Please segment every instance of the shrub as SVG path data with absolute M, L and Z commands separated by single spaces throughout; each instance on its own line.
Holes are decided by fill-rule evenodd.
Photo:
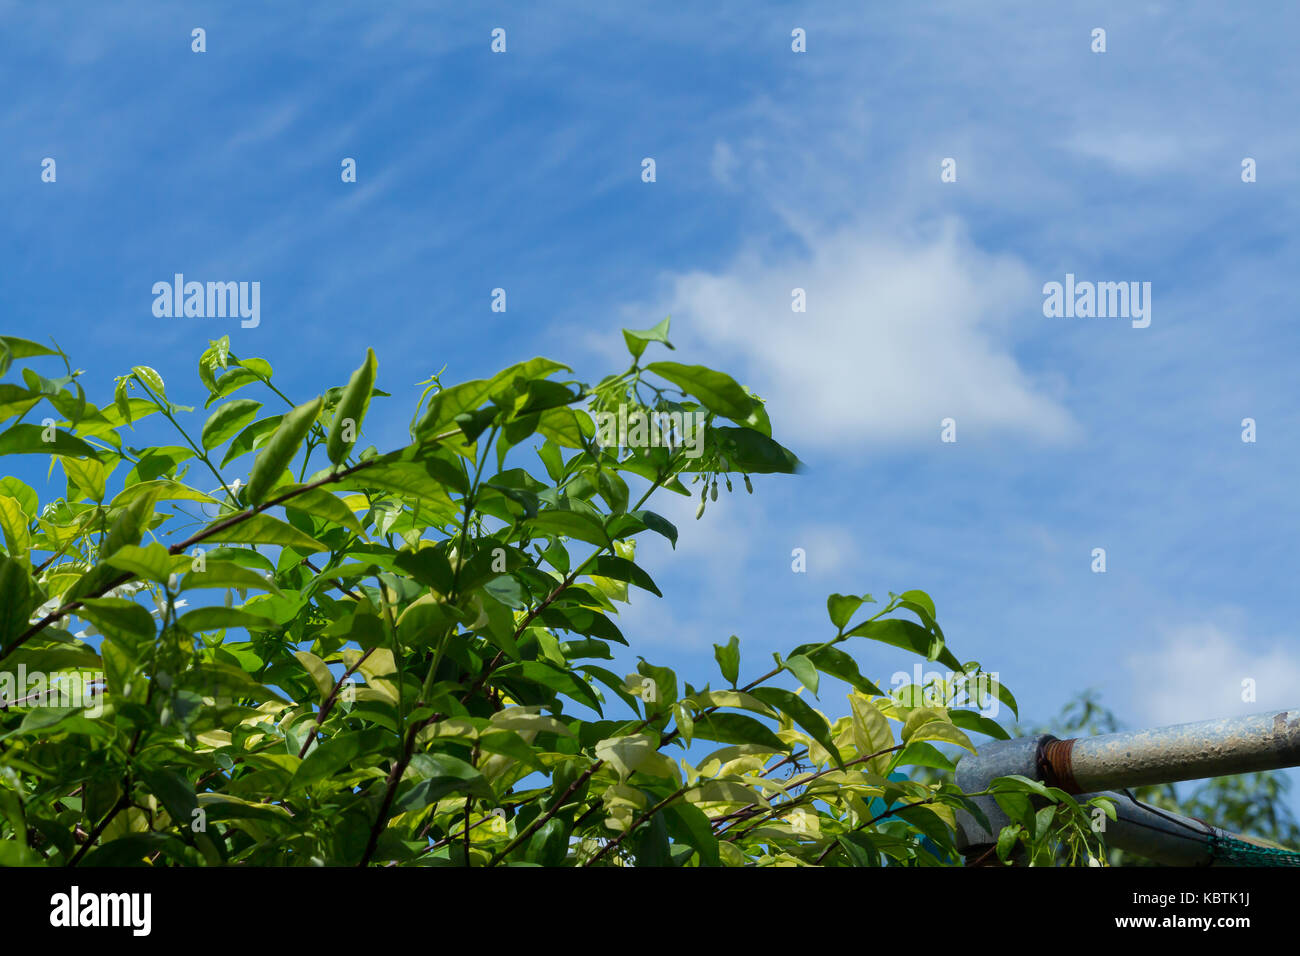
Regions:
M 282 394 L 265 359 L 237 357 L 224 337 L 200 357 L 204 410 L 181 406 L 156 370 L 138 365 L 117 380 L 111 403 L 90 404 L 63 351 L 13 337 L 0 340 L 0 374 L 23 381 L 0 384 L 0 455 L 47 455 L 66 480 L 66 494 L 48 501 L 16 476 L 0 482 L 0 666 L 13 686 L 0 713 L 0 863 L 44 865 L 557 865 L 932 864 L 952 861 L 953 809 L 969 803 L 941 774 L 909 781 L 899 767 L 952 768 L 943 746 L 970 747 L 967 730 L 1006 736 L 990 719 L 906 692 L 889 696 L 862 674 L 849 649 L 856 638 L 878 641 L 973 675 L 947 648 L 930 599 L 919 590 L 893 595 L 868 616 L 871 596 L 831 595 L 826 637 L 789 649 L 759 676 L 742 678 L 738 639 L 714 646 L 721 681 L 691 683 L 643 658 L 631 676 L 601 666 L 625 639 L 613 618 L 631 588 L 660 593 L 635 556 L 639 536 L 678 537 L 677 528 L 646 505 L 655 494 L 699 495 L 699 509 L 753 475 L 795 472 L 798 459 L 774 439 L 763 402 L 727 375 L 700 366 L 645 360 L 648 346 L 669 346 L 667 325 L 625 334 L 632 366 L 588 387 L 560 363 L 537 357 L 487 378 L 444 387 L 438 375 L 423 383 L 406 446 L 384 454 L 358 441 L 372 399 L 382 398 L 372 351 L 347 382 L 299 404 Z M 848 714 L 831 721 L 809 703 L 824 676 L 849 687 Z M 66 374 L 45 379 L 29 363 L 58 359 Z M 129 443 L 158 425 L 174 432 L 140 448 Z M 231 463 L 252 461 L 246 482 L 231 480 Z

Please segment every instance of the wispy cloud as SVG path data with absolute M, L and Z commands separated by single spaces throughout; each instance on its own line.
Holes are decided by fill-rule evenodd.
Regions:
M 1134 689 L 1129 704 L 1150 727 L 1295 707 L 1300 686 L 1300 660 L 1294 652 L 1294 637 L 1289 641 L 1252 639 L 1209 622 L 1182 626 L 1167 632 L 1157 644 L 1129 655 L 1126 662 Z M 1255 695 L 1252 701 L 1246 693 L 1248 687 Z

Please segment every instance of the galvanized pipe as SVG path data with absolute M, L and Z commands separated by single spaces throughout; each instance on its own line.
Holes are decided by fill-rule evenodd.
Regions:
M 1300 709 L 1236 718 L 1229 718 L 1184 724 L 1170 727 L 1051 742 L 1045 749 L 1048 776 L 1055 776 L 1057 785 L 1074 792 L 1093 792 L 1300 766 Z
M 1075 797 L 1081 804 L 1100 795 L 1115 802 L 1116 820 L 1106 819 L 1102 836 L 1107 847 L 1117 848 L 1161 865 L 1199 867 L 1213 865 L 1213 839 L 1237 836 L 1180 814 L 1156 809 L 1138 803 L 1126 794 L 1107 792 L 1080 794 Z M 979 858 L 988 865 L 1000 864 L 992 850 L 999 830 L 1010 822 L 991 797 L 976 797 L 975 801 L 988 818 L 992 832 L 986 830 L 969 814 L 960 811 L 957 816 L 957 845 L 969 863 Z
M 996 777 L 1016 774 L 1049 783 L 1086 801 L 1100 792 L 1115 801 L 1118 820 L 1107 822 L 1106 843 L 1159 863 L 1184 866 L 1211 865 L 1214 840 L 1224 838 L 1248 839 L 1177 814 L 1155 810 L 1114 791 L 1147 785 L 1300 766 L 1300 709 L 1239 718 L 1226 718 L 1156 729 L 1063 740 L 1048 735 L 991 742 L 959 760 L 955 782 L 968 794 L 983 791 Z M 990 822 L 988 830 L 963 810 L 957 813 L 957 844 L 968 860 L 987 859 L 999 832 L 1009 821 L 990 795 L 972 798 Z
M 1227 838 L 1236 836 L 1183 815 L 1156 809 L 1138 803 L 1126 794 L 1106 792 L 1081 794 L 1075 797 L 1081 804 L 1097 796 L 1104 796 L 1114 801 L 1117 820 L 1105 820 L 1104 841 L 1107 846 L 1125 851 L 1162 865 L 1173 866 L 1213 866 L 1213 837 Z

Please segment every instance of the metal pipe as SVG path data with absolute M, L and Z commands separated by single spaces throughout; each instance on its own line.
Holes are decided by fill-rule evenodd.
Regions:
M 1214 863 L 1212 852 L 1214 838 L 1236 836 L 1183 815 L 1153 808 L 1139 803 L 1127 795 L 1115 792 L 1079 794 L 1076 798 L 1081 804 L 1096 796 L 1105 796 L 1114 801 L 1117 820 L 1105 820 L 1104 841 L 1106 846 L 1120 849 L 1162 865 L 1175 866 L 1208 866 Z
M 1116 802 L 1117 821 L 1108 821 L 1105 843 L 1167 865 L 1211 865 L 1215 841 L 1229 839 L 1253 841 L 1178 814 L 1148 807 L 1115 790 L 1215 776 L 1272 770 L 1300 765 L 1300 714 L 1299 710 L 1184 724 L 1171 727 L 1064 740 L 1047 735 L 990 742 L 958 762 L 956 784 L 968 794 L 983 791 L 997 776 L 1020 775 L 1060 788 L 1083 802 L 1101 792 Z M 987 860 L 998 834 L 1009 821 L 990 795 L 972 798 L 988 820 L 988 829 L 963 810 L 957 813 L 957 845 L 969 861 Z
M 1064 789 L 1075 791 L 1101 791 L 1300 766 L 1300 709 L 1236 718 L 1229 718 L 1049 743 L 1045 749 L 1048 774 Z
M 1199 867 L 1213 865 L 1213 839 L 1236 836 L 1183 815 L 1146 806 L 1119 792 L 1079 794 L 1075 797 L 1081 804 L 1097 796 L 1104 796 L 1115 802 L 1116 820 L 1106 819 L 1103 837 L 1106 846 L 1120 849 L 1162 865 Z M 992 852 L 998 832 L 1010 822 L 991 797 L 975 797 L 975 801 L 988 818 L 991 830 L 985 830 L 970 814 L 958 813 L 957 845 L 969 863 L 977 859 L 992 865 L 1000 863 Z

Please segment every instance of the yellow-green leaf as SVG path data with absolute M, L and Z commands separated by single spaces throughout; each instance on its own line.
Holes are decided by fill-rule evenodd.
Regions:
M 297 453 L 304 439 L 315 422 L 324 401 L 319 395 L 316 399 L 298 406 L 286 414 L 277 429 L 256 459 L 247 488 L 247 501 L 251 504 L 260 504 L 265 500 Z

